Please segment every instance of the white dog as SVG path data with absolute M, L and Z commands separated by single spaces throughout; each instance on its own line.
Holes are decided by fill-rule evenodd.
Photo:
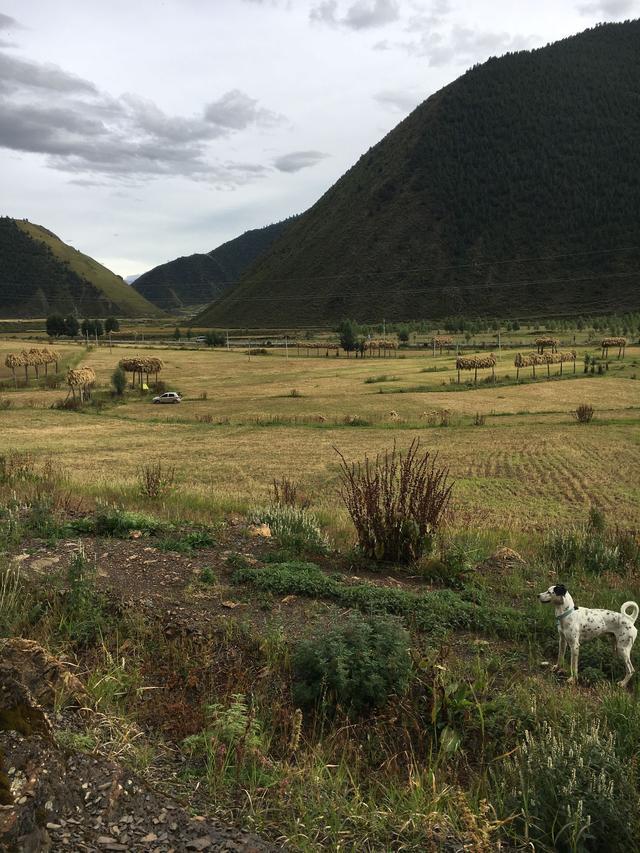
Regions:
M 578 676 L 579 647 L 581 642 L 605 634 L 611 635 L 614 640 L 616 653 L 623 659 L 627 675 L 617 684 L 622 687 L 626 686 L 635 671 L 630 659 L 630 654 L 638 632 L 634 625 L 640 610 L 637 603 L 629 600 L 623 604 L 620 612 L 598 609 L 579 608 L 574 603 L 565 586 L 560 584 L 551 587 L 539 595 L 540 603 L 554 603 L 559 637 L 559 650 L 557 667 L 562 668 L 566 647 L 569 646 L 571 654 L 571 672 L 570 683 L 576 683 Z M 632 609 L 629 614 L 626 609 Z

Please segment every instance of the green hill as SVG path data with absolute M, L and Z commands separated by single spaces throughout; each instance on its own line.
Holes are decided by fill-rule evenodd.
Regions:
M 162 311 L 148 302 L 116 275 L 93 259 L 61 241 L 56 235 L 42 227 L 22 220 L 0 217 L 0 318 L 44 317 L 54 312 L 103 317 L 112 314 L 123 317 L 152 317 L 161 315 Z
M 224 293 L 260 255 L 266 251 L 296 217 L 258 229 L 251 230 L 205 254 L 195 254 L 179 258 L 156 267 L 138 278 L 132 285 L 143 297 L 163 309 L 168 311 L 210 303 Z
M 193 321 L 197 324 L 226 327 L 318 323 L 332 324 L 346 315 L 362 321 L 457 315 L 533 316 L 640 308 L 640 216 L 640 21 L 618 24 L 605 24 L 537 50 L 508 54 L 475 67 L 427 100 L 365 155 L 246 273 L 242 281 Z

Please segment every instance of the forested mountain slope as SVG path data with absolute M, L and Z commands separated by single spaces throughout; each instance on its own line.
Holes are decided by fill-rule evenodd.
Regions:
M 362 320 L 436 317 L 461 313 L 518 316 L 638 309 L 640 300 L 640 21 L 603 25 L 545 47 L 489 59 L 429 98 L 365 155 L 257 261 L 241 281 L 195 320 L 201 324 L 226 327 L 331 322 L 347 316 Z
M 0 316 L 8 318 L 43 317 L 52 313 L 73 314 L 80 316 L 102 317 L 112 314 L 123 317 L 158 317 L 162 312 L 134 291 L 120 278 L 92 258 L 64 243 L 51 232 L 41 226 L 22 220 L 0 217 Z
M 175 309 L 206 304 L 217 298 L 226 291 L 259 256 L 265 252 L 295 218 L 285 220 L 259 229 L 253 229 L 207 253 L 181 257 L 156 267 L 138 278 L 132 286 L 147 299 L 163 309 L 170 311 Z

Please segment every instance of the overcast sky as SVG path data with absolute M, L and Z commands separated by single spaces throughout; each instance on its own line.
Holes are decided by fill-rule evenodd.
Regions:
M 248 229 L 274 222 L 310 207 L 366 149 L 377 142 L 417 104 L 477 62 L 506 51 L 543 45 L 602 21 L 640 17 L 640 0 L 337 0 L 34 0 L 0 0 L 0 213 L 37 222 L 125 277 L 181 255 L 209 250 Z

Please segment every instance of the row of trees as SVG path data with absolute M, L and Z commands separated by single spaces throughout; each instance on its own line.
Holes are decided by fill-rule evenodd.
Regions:
M 73 315 L 66 317 L 59 314 L 53 314 L 46 319 L 46 332 L 49 337 L 76 337 L 80 333 L 85 337 L 101 337 L 112 332 L 116 332 L 120 329 L 119 321 L 113 316 L 106 318 L 104 322 L 99 319 L 85 319 L 81 322 Z

